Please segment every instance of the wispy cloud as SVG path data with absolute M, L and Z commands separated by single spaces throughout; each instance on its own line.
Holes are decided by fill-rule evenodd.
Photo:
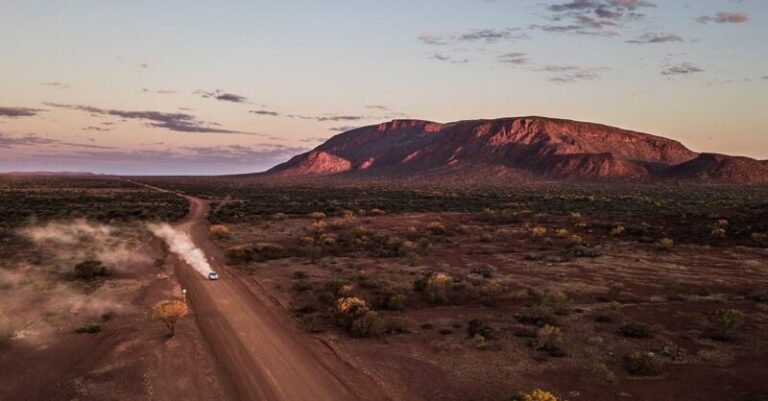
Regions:
M 216 123 L 207 123 L 202 121 L 198 121 L 193 115 L 182 113 L 167 113 L 155 111 L 129 111 L 110 109 L 104 109 L 92 106 L 51 103 L 45 103 L 47 106 L 80 111 L 95 114 L 146 121 L 148 126 L 153 127 L 166 129 L 179 132 L 198 133 L 246 134 L 247 135 L 259 135 L 252 133 L 229 130 L 215 127 Z
M 159 94 L 163 95 L 170 94 L 174 94 L 178 92 L 174 90 L 164 89 L 156 89 L 142 88 L 140 92 L 147 93 Z
M 738 24 L 746 22 L 749 20 L 749 14 L 742 12 L 719 12 L 714 15 L 710 16 L 702 16 L 697 18 L 697 21 L 705 24 L 711 22 L 719 23 L 723 24 L 728 23 Z
M 519 65 L 527 64 L 529 62 L 529 58 L 526 53 L 518 52 L 509 52 L 498 56 L 497 61 L 504 64 Z
M 225 92 L 218 89 L 214 91 L 197 90 L 194 93 L 199 95 L 205 98 L 211 98 L 222 101 L 237 103 L 248 103 L 248 98 L 244 96 L 236 94 Z
M 508 28 L 504 29 L 478 29 L 460 33 L 442 34 L 424 34 L 418 37 L 418 40 L 424 44 L 436 46 L 443 46 L 451 44 L 474 42 L 489 43 L 494 43 L 502 41 L 512 41 L 526 39 L 530 37 L 518 28 Z
M 465 58 L 457 58 L 459 59 L 452 57 L 452 56 L 441 53 L 433 53 L 429 58 L 434 60 L 451 63 L 454 64 L 465 64 L 469 62 L 469 59 Z
M 705 71 L 700 67 L 696 65 L 689 62 L 685 62 L 677 64 L 669 65 L 662 70 L 660 74 L 670 76 L 684 75 L 688 75 Z
M 263 116 L 278 116 L 281 114 L 279 113 L 274 111 L 266 110 L 250 110 L 249 113 L 250 113 Z
M 316 117 L 316 120 L 321 122 L 326 121 L 333 121 L 337 122 L 342 121 L 357 121 L 362 120 L 366 118 L 365 116 L 351 115 L 330 115 L 324 116 Z
M 41 85 L 59 89 L 67 89 L 71 87 L 67 84 L 61 82 L 53 81 L 49 81 L 47 82 L 42 82 L 40 83 Z
M 21 147 L 37 147 L 44 146 L 48 147 L 61 145 L 67 147 L 94 149 L 113 149 L 112 147 L 86 144 L 64 141 L 57 139 L 45 137 L 42 137 L 36 134 L 28 134 L 20 136 L 15 136 L 0 132 L 0 148 L 11 149 Z
M 328 129 L 329 131 L 336 132 L 345 132 L 350 131 L 354 129 L 359 128 L 358 126 L 338 126 L 336 127 L 332 127 Z
M 12 118 L 25 117 L 29 117 L 34 116 L 46 110 L 32 108 L 22 107 L 0 107 L 0 117 L 8 117 Z
M 636 38 L 626 41 L 627 43 L 636 44 L 656 44 L 674 42 L 684 42 L 683 38 L 675 34 L 650 33 L 646 33 Z
M 587 68 L 571 65 L 560 65 L 550 64 L 537 68 L 536 71 L 547 73 L 549 76 L 548 81 L 556 83 L 572 83 L 580 81 L 588 81 L 595 80 L 601 77 L 601 72 L 607 70 L 607 68 Z
M 630 22 L 643 18 L 645 15 L 638 10 L 642 8 L 656 7 L 655 3 L 645 0 L 571 0 L 571 1 L 552 3 L 545 5 L 546 9 L 551 13 L 549 17 L 551 24 L 545 24 L 531 25 L 530 28 L 549 32 L 597 36 L 615 36 L 622 27 Z

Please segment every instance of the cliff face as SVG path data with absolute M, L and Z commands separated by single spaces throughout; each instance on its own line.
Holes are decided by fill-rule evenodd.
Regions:
M 656 136 L 596 124 L 538 117 L 523 117 L 492 120 L 463 121 L 445 124 L 416 120 L 397 120 L 377 125 L 360 128 L 337 135 L 315 149 L 292 159 L 271 169 L 268 173 L 284 176 L 302 176 L 338 174 L 347 175 L 405 176 L 417 174 L 427 174 L 439 177 L 454 178 L 458 175 L 524 177 L 528 179 L 565 180 L 615 180 L 642 181 L 656 178 L 674 166 L 695 160 L 700 156 L 676 141 Z M 740 174 L 715 174 L 717 180 L 742 182 L 746 178 Z M 751 177 L 749 183 L 759 182 L 760 178 Z M 672 172 L 666 177 L 675 177 L 676 173 Z M 761 167 L 766 163 L 754 161 Z

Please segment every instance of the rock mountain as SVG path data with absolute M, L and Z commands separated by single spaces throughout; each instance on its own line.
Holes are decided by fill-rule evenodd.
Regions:
M 397 120 L 352 130 L 335 136 L 311 151 L 298 155 L 268 171 L 266 175 L 286 177 L 329 176 L 365 178 L 401 178 L 420 177 L 432 180 L 448 179 L 455 180 L 559 181 L 563 180 L 641 182 L 660 180 L 736 184 L 755 184 L 768 183 L 768 162 L 742 157 L 696 153 L 678 142 L 667 138 L 591 123 L 540 117 L 521 117 L 490 120 L 462 121 L 444 124 L 418 120 Z

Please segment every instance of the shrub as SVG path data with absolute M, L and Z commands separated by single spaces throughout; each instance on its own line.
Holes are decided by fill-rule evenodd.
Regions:
M 566 229 L 562 228 L 555 230 L 555 236 L 559 238 L 565 238 L 567 235 L 568 237 L 569 231 Z
M 426 281 L 424 289 L 424 293 L 430 303 L 446 303 L 448 300 L 447 290 L 449 285 L 453 279 L 448 274 L 442 273 L 434 273 Z
M 709 329 L 713 338 L 718 340 L 725 341 L 731 340 L 733 337 L 733 333 L 736 329 L 744 324 L 746 320 L 746 316 L 742 311 L 735 309 L 718 309 L 710 314 L 708 319 L 710 325 Z
M 649 326 L 642 323 L 630 323 L 621 326 L 617 329 L 617 333 L 625 337 L 632 338 L 637 338 L 642 339 L 653 338 L 653 333 Z
M 492 339 L 494 336 L 494 331 L 495 331 L 492 327 L 487 325 L 478 319 L 473 319 L 468 322 L 467 329 L 467 333 L 470 338 L 474 338 L 478 335 L 482 336 L 485 339 Z
M 619 236 L 625 233 L 626 229 L 621 225 L 616 225 L 611 229 L 610 234 L 612 236 Z
M 342 219 L 336 219 L 330 224 L 330 228 L 335 231 L 343 230 L 346 226 L 346 221 Z
M 536 336 L 532 343 L 533 347 L 537 350 L 544 351 L 553 356 L 558 356 L 562 355 L 562 334 L 559 328 L 549 325 L 545 325 L 537 331 Z
M 230 235 L 230 231 L 228 227 L 224 225 L 218 224 L 214 225 L 209 226 L 209 234 L 214 237 L 219 239 L 228 237 Z
M 537 389 L 536 389 L 529 393 L 522 393 L 516 396 L 512 397 L 509 401 L 559 401 L 559 399 L 552 393 Z
M 472 268 L 471 273 L 473 273 L 489 279 L 493 277 L 496 273 L 496 269 L 492 266 L 488 265 L 483 265 Z
M 369 215 L 374 216 L 380 216 L 385 214 L 386 213 L 382 210 L 377 208 L 372 208 L 368 213 Z
M 310 213 L 309 216 L 311 218 L 317 222 L 323 221 L 326 217 L 325 213 L 321 212 L 312 212 L 314 213 Z
M 74 330 L 77 333 L 84 333 L 93 334 L 101 332 L 102 329 L 100 324 L 96 323 L 87 323 L 89 324 L 85 324 L 78 327 Z
M 327 330 L 328 326 L 327 322 L 321 316 L 315 315 L 307 315 L 302 318 L 300 323 L 302 328 L 306 331 L 310 333 L 320 333 Z
M 547 306 L 539 305 L 524 309 L 519 313 L 515 315 L 518 321 L 535 325 L 541 327 L 545 325 L 554 325 L 557 320 L 556 315 L 552 308 Z
M 639 376 L 656 376 L 660 374 L 660 366 L 658 359 L 654 353 L 637 351 L 624 356 L 623 363 L 625 369 L 630 375 Z
M 480 237 L 480 241 L 485 243 L 489 243 L 493 241 L 493 236 L 492 234 L 488 232 L 483 232 Z
M 77 264 L 74 268 L 74 272 L 75 278 L 83 280 L 92 280 L 97 277 L 109 275 L 106 266 L 104 266 L 102 262 L 98 260 L 87 260 Z
M 298 271 L 294 271 L 291 276 L 292 279 L 305 279 L 309 277 L 308 273 L 304 272 L 306 271 L 302 271 L 296 270 Z
M 384 324 L 375 311 L 369 310 L 353 320 L 349 329 L 351 336 L 360 338 L 377 337 L 381 335 L 384 331 Z
M 278 221 L 282 221 L 286 219 L 286 214 L 279 212 L 277 213 L 275 213 L 271 216 L 272 220 Z
M 312 289 L 312 284 L 308 282 L 304 281 L 300 281 L 293 284 L 292 289 L 298 292 L 304 292 L 308 291 Z
M 384 323 L 384 332 L 387 334 L 402 334 L 411 333 L 413 325 L 412 322 L 407 319 L 398 317 L 387 319 Z
M 487 342 L 485 336 L 484 336 L 480 334 L 475 334 L 472 339 L 474 345 L 477 349 L 484 350 L 487 348 Z
M 442 223 L 438 222 L 432 222 L 428 224 L 427 228 L 430 233 L 434 235 L 444 235 L 448 233 L 447 229 L 446 228 Z
M 674 245 L 674 240 L 670 238 L 665 237 L 658 240 L 657 244 L 656 244 L 658 249 L 665 250 L 670 250 Z
M 528 294 L 537 305 L 551 308 L 555 314 L 563 314 L 567 313 L 570 302 L 566 294 L 559 290 L 550 290 L 548 289 L 541 292 L 534 289 L 528 289 Z
M 615 302 L 619 300 L 624 289 L 624 287 L 622 284 L 618 284 L 614 283 L 614 284 L 609 285 L 607 292 L 607 300 Z
M 543 237 L 547 234 L 547 230 L 545 227 L 537 226 L 539 227 L 535 227 L 530 230 L 532 236 L 537 237 Z
M 381 335 L 384 331 L 384 324 L 375 311 L 372 311 L 366 302 L 359 298 L 351 297 L 337 299 L 336 312 L 339 323 L 342 327 L 347 329 L 351 336 L 356 337 L 375 337 Z
M 9 345 L 14 336 L 13 332 L 9 331 L 4 331 L 6 332 L 0 332 L 0 349 L 1 349 Z

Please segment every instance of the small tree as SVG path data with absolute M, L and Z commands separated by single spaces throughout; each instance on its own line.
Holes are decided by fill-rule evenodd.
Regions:
M 161 321 L 165 324 L 169 331 L 169 337 L 173 337 L 175 334 L 175 325 L 179 318 L 186 316 L 189 312 L 186 302 L 178 300 L 165 300 L 157 303 L 152 309 L 152 319 Z

